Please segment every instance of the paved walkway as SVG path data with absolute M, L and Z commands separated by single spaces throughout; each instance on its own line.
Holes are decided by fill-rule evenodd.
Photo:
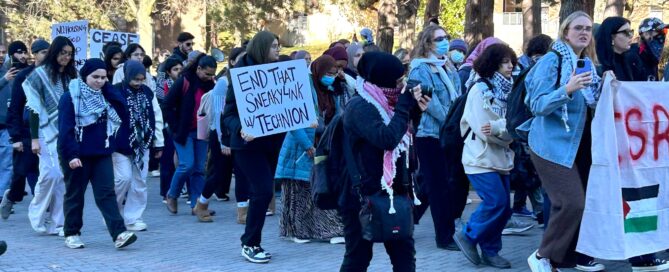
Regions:
M 321 243 L 295 244 L 278 237 L 278 216 L 267 217 L 262 246 L 273 254 L 274 259 L 268 264 L 250 264 L 240 256 L 240 244 L 239 239 L 244 227 L 235 223 L 235 202 L 212 202 L 210 208 L 218 211 L 214 223 L 200 223 L 192 216 L 184 200 L 179 201 L 179 215 L 169 215 L 157 192 L 159 180 L 152 178 L 149 182 L 149 202 L 144 221 L 150 225 L 148 231 L 138 233 L 138 241 L 126 249 L 116 250 L 104 226 L 100 212 L 96 209 L 90 187 L 87 194 L 82 239 L 87 247 L 83 249 L 74 250 L 64 247 L 64 238 L 39 235 L 32 231 L 27 218 L 27 208 L 30 198 L 15 206 L 17 212 L 5 221 L 0 221 L 0 239 L 8 241 L 9 249 L 0 259 L 0 271 L 207 271 L 338 271 L 344 251 L 344 246 Z M 429 211 L 415 230 L 417 271 L 498 271 L 487 267 L 474 267 L 458 252 L 451 252 L 437 249 L 433 239 L 434 232 Z M 537 248 L 542 230 L 536 227 L 522 236 L 504 236 L 504 248 L 500 254 L 512 262 L 513 269 L 503 271 L 529 271 L 525 259 Z M 375 254 L 368 271 L 391 271 L 390 263 L 382 245 L 375 245 Z M 604 262 L 611 271 L 631 271 L 630 266 L 625 262 Z M 467 206 L 466 217 L 471 213 L 479 201 L 475 199 L 474 204 Z

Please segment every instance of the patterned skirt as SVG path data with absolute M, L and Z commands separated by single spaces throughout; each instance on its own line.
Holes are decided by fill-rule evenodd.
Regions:
M 344 235 L 342 222 L 336 210 L 322 210 L 316 207 L 312 201 L 311 196 L 310 183 L 306 181 L 291 180 L 281 179 L 282 189 L 282 201 L 283 207 L 280 222 L 280 235 L 284 237 L 317 240 L 326 240 L 335 237 L 343 237 Z

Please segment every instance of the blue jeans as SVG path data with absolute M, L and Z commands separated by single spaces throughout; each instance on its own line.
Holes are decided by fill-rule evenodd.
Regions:
M 207 149 L 208 145 L 206 141 L 196 139 L 196 132 L 191 132 L 187 138 L 184 145 L 174 142 L 175 147 L 179 162 L 176 170 L 172 179 L 170 188 L 168 192 L 168 197 L 177 199 L 185 182 L 190 177 L 190 194 L 191 208 L 195 206 L 197 199 L 202 193 L 204 186 L 204 174 L 205 162 L 207 158 Z
M 13 151 L 12 144 L 10 141 L 10 136 L 7 129 L 1 129 L 0 132 L 0 194 L 1 194 L 4 194 L 5 190 L 9 189 L 12 177 L 13 161 Z M 22 191 L 25 188 L 21 188 Z M 0 195 L 0 199 L 3 197 Z
M 510 205 L 510 179 L 509 175 L 502 175 L 496 172 L 467 175 L 473 187 L 482 200 L 482 202 L 471 216 L 469 221 L 463 231 L 465 235 L 474 243 L 479 245 L 483 253 L 487 256 L 496 256 L 502 248 L 502 232 L 512 213 Z

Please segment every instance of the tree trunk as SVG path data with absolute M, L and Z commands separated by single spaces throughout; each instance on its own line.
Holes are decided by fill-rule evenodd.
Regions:
M 523 49 L 525 49 L 530 39 L 537 35 L 542 33 L 541 14 L 541 0 L 523 0 L 522 4 L 523 20 Z
M 381 4 L 378 10 L 378 19 L 377 42 L 378 45 L 383 51 L 391 53 L 393 47 L 394 39 L 394 26 L 396 25 L 397 17 L 396 19 L 397 9 L 396 2 L 393 0 L 382 0 Z
M 143 47 L 147 54 L 152 54 L 154 49 L 154 38 L 153 25 L 152 23 L 153 19 L 151 15 L 156 0 L 126 0 L 126 4 L 128 5 L 130 9 L 135 15 L 138 28 L 138 33 L 140 37 L 140 45 Z
M 468 0 L 466 5 L 465 26 L 465 41 L 469 44 L 469 48 L 473 48 L 483 39 L 494 35 L 494 27 L 493 18 L 494 0 Z
M 610 17 L 613 16 L 622 16 L 623 14 L 624 9 L 625 5 L 625 0 L 607 0 L 607 1 L 604 13 L 604 18 Z
M 440 0 L 427 0 L 427 3 L 425 9 L 424 22 L 424 26 L 426 26 L 429 24 L 429 20 L 434 17 L 439 17 L 440 13 Z
M 592 17 L 594 14 L 595 0 L 561 0 L 560 15 L 560 24 L 565 19 L 571 14 L 576 11 L 584 11 Z
M 399 26 L 399 36 L 400 34 L 399 47 L 402 48 L 408 49 L 412 48 L 415 40 L 416 24 L 416 17 L 419 5 L 421 0 L 397 0 L 398 12 L 397 18 Z

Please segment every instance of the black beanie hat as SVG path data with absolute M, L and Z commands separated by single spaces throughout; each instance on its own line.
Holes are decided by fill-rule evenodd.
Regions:
M 195 38 L 191 33 L 187 32 L 183 32 L 178 35 L 177 40 L 179 42 L 183 42 L 194 39 Z
M 86 81 L 87 76 L 99 69 L 106 70 L 106 66 L 103 60 L 102 60 L 98 58 L 92 58 L 87 60 L 86 60 L 85 64 L 82 67 L 79 72 L 80 72 L 81 80 Z
M 401 62 L 397 57 L 385 52 L 368 52 L 363 55 L 358 64 L 357 68 L 359 75 L 367 81 L 379 87 L 389 88 L 393 88 L 397 86 L 397 82 L 404 74 L 404 68 Z
M 21 52 L 27 53 L 28 51 L 27 47 L 23 42 L 19 41 L 15 41 L 11 43 L 10 43 L 8 47 L 8 55 L 10 55 L 10 56 L 16 53 Z

